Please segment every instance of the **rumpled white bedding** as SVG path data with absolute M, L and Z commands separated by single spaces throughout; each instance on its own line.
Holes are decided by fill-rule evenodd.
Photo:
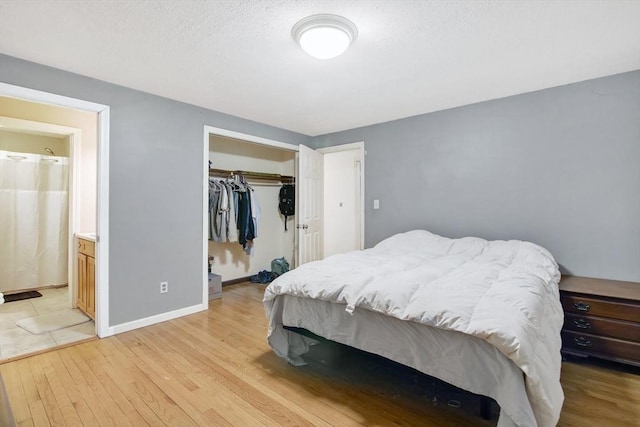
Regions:
M 528 402 L 520 402 L 530 405 L 534 419 L 523 416 L 514 405 L 513 399 L 500 400 L 500 394 L 490 390 L 480 393 L 496 398 L 501 407 L 499 425 L 538 426 L 554 426 L 558 421 L 563 398 L 560 382 L 560 331 L 563 319 L 558 290 L 559 270 L 551 254 L 543 248 L 532 243 L 519 241 L 488 241 L 477 238 L 448 239 L 420 229 L 390 237 L 373 248 L 336 256 L 304 265 L 276 279 L 265 291 L 264 302 L 269 320 L 269 341 L 275 352 L 295 363 L 300 362 L 288 354 L 287 334 L 283 335 L 276 308 L 279 296 L 288 295 L 301 298 L 310 298 L 343 305 L 348 313 L 357 313 L 363 309 L 402 320 L 450 331 L 461 332 L 487 342 L 515 364 L 524 374 L 524 385 Z

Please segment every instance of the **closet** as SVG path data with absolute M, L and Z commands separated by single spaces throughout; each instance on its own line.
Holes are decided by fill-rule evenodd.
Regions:
M 295 217 L 289 217 L 287 221 L 287 231 L 285 231 L 285 218 L 280 213 L 278 207 L 280 189 L 283 183 L 291 182 L 295 173 L 296 152 L 293 151 L 211 134 L 209 140 L 210 180 L 242 180 L 252 188 L 260 208 L 257 236 L 253 241 L 252 255 L 248 255 L 239 242 L 220 242 L 208 241 L 208 254 L 213 257 L 212 270 L 222 276 L 223 282 L 245 279 L 263 270 L 270 270 L 271 261 L 276 258 L 285 257 L 292 267 L 295 262 L 294 257 Z

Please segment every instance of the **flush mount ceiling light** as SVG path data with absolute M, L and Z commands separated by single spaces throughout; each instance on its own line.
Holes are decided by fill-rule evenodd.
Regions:
M 340 16 L 328 14 L 317 14 L 302 19 L 295 24 L 292 29 L 292 37 L 302 48 L 305 52 L 314 57 L 320 59 L 330 59 L 342 54 L 357 37 L 357 28 L 352 22 L 345 18 Z

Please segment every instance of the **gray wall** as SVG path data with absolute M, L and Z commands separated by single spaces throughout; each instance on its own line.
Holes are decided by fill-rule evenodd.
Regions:
M 640 282 L 640 70 L 569 85 L 317 137 L 311 142 L 315 148 L 364 140 L 366 149 L 366 245 L 371 246 L 394 233 L 421 227 L 450 238 L 471 235 L 489 239 L 519 239 L 533 241 L 550 250 L 566 274 Z M 373 199 L 380 199 L 380 210 L 372 210 Z
M 111 326 L 202 303 L 202 194 L 203 128 L 205 124 L 295 144 L 310 142 L 309 137 L 92 79 L 0 54 L 0 81 L 7 83 L 103 104 L 110 106 L 110 247 L 109 320 Z M 159 294 L 159 282 L 169 280 L 169 294 Z
M 369 247 L 393 233 L 420 227 L 450 237 L 473 235 L 490 239 L 525 239 L 543 245 L 553 253 L 565 272 L 585 276 L 640 281 L 640 71 L 633 72 L 313 138 L 2 55 L 0 55 L 0 81 L 111 106 L 110 151 L 110 325 L 114 325 L 198 304 L 202 299 L 201 268 L 202 250 L 201 199 L 202 131 L 205 124 L 296 144 L 301 143 L 321 147 L 364 140 L 366 144 L 366 243 Z M 159 295 L 159 281 L 169 280 L 170 293 Z M 373 199 L 381 200 L 381 210 L 371 210 Z

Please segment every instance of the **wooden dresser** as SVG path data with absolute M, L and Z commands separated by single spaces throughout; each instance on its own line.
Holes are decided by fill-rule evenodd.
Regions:
M 579 356 L 588 356 L 601 358 L 636 366 L 640 366 L 640 283 L 588 278 L 573 276 L 563 276 L 560 285 L 560 296 L 565 316 L 565 320 L 562 332 L 562 350 L 564 354 Z

